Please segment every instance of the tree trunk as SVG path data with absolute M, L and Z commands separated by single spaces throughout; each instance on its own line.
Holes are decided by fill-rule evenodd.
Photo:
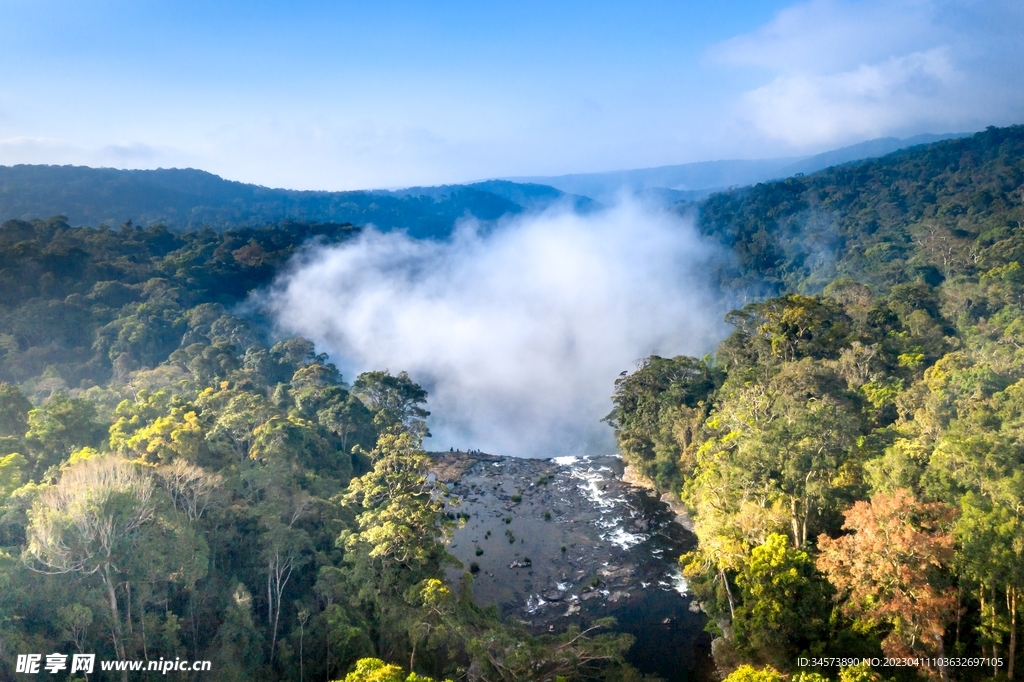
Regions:
M 939 669 L 940 675 L 942 682 L 948 682 L 948 678 L 945 663 L 944 643 L 942 634 L 937 636 L 938 644 L 938 651 L 940 664 Z
M 275 576 L 276 568 L 276 561 L 271 561 L 268 566 L 268 619 L 272 632 L 272 639 L 270 653 L 270 661 L 273 661 L 276 646 L 276 642 L 280 604 L 278 602 L 275 607 L 274 593 L 272 590 L 272 580 Z
M 143 606 L 143 611 L 142 616 L 140 620 L 140 626 L 143 648 L 144 658 L 148 663 L 148 646 L 146 633 L 145 626 L 145 609 Z
M 126 601 L 126 614 L 127 632 L 130 638 L 133 634 L 132 617 L 132 596 L 130 586 L 130 581 L 125 581 Z
M 193 658 L 197 660 L 199 656 L 198 649 L 198 629 L 195 612 L 195 584 L 189 590 L 189 605 L 192 634 L 193 644 Z
M 795 496 L 791 496 L 791 523 L 794 547 L 794 549 L 800 549 L 801 545 L 800 534 L 800 526 L 799 517 L 797 511 L 797 500 Z
M 992 605 L 991 618 L 992 646 L 993 668 L 993 676 L 997 678 L 999 667 L 997 662 L 998 656 L 998 641 L 997 636 L 998 631 L 997 608 L 998 602 L 996 598 L 996 590 L 994 582 L 991 588 L 991 601 Z
M 733 597 L 730 589 L 728 583 L 728 579 L 724 571 L 720 571 L 719 574 L 723 582 L 725 589 L 730 610 L 730 615 L 731 621 L 734 620 L 734 606 Z
M 810 506 L 809 502 L 805 500 L 804 505 L 802 522 L 801 533 L 801 539 L 800 546 L 802 547 L 806 545 L 807 541 L 807 533 L 810 510 Z
M 1016 628 L 1017 620 L 1017 591 L 1016 586 L 1010 586 L 1008 590 L 1010 597 L 1010 634 L 1008 658 L 1007 673 L 1007 680 L 1014 680 L 1014 674 L 1017 632 Z
M 272 632 L 272 643 L 270 657 L 272 663 L 276 647 L 276 641 L 278 633 L 279 618 L 280 612 L 280 601 L 278 600 L 275 610 Z
M 961 581 L 957 581 L 956 602 L 956 621 L 955 642 L 956 646 L 960 644 L 961 626 L 962 598 L 962 586 Z
M 126 660 L 126 656 L 123 641 L 123 633 L 114 583 L 110 574 L 110 566 L 104 563 L 101 576 L 107 590 L 108 601 L 113 621 L 115 650 L 120 660 Z M 122 670 L 122 681 L 127 682 L 128 678 L 127 670 Z
M 985 587 L 983 583 L 979 587 L 980 617 L 982 627 L 978 628 L 983 632 L 985 622 L 986 612 Z M 988 643 L 983 640 L 982 641 L 982 658 L 989 657 L 988 648 Z
M 268 588 L 270 584 L 270 576 L 273 575 L 274 592 L 271 596 L 273 617 L 272 622 L 272 637 L 270 658 L 272 662 L 275 651 L 279 627 L 279 619 L 284 589 L 289 581 L 292 570 L 292 561 L 290 557 L 283 567 L 279 554 L 275 554 L 275 559 L 268 568 Z

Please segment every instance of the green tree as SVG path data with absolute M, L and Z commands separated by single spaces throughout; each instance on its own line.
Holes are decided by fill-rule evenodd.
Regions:
M 401 667 L 394 665 L 387 664 L 379 659 L 373 658 L 363 658 L 356 663 L 355 669 L 344 678 L 344 682 L 434 682 L 433 678 L 421 676 L 412 671 L 407 677 Z
M 722 346 L 722 355 L 731 363 L 752 365 L 756 362 L 777 361 L 794 361 L 804 358 L 820 359 L 837 357 L 840 349 L 847 344 L 850 331 L 850 319 L 836 302 L 826 297 L 790 294 L 763 302 L 749 304 L 739 311 L 733 311 L 726 316 L 726 321 L 735 326 L 736 330 Z
M 285 590 L 294 571 L 309 561 L 310 540 L 307 533 L 296 525 L 308 509 L 309 499 L 301 494 L 297 494 L 290 500 L 283 500 L 277 495 L 270 497 L 259 507 L 261 556 L 264 564 L 267 578 L 268 624 L 271 636 L 269 660 L 273 661 L 277 643 Z
M 86 447 L 96 447 L 101 446 L 107 431 L 98 421 L 95 407 L 88 401 L 58 393 L 42 406 L 32 409 L 28 414 L 28 428 L 26 438 L 31 454 L 30 465 L 33 478 L 40 476 L 48 469 L 64 460 L 76 449 Z
M 396 376 L 391 375 L 387 370 L 361 373 L 353 384 L 352 393 L 363 401 L 374 415 L 375 422 L 382 428 L 399 428 L 412 432 L 421 438 L 429 436 L 426 426 L 426 419 L 430 413 L 421 407 L 426 403 L 427 392 L 411 380 L 407 373 L 403 371 Z
M 352 481 L 343 501 L 358 512 L 355 531 L 345 531 L 341 538 L 352 566 L 354 580 L 359 586 L 359 600 L 373 608 L 379 620 L 381 640 L 377 651 L 407 652 L 412 648 L 405 633 L 409 611 L 405 596 L 410 588 L 424 580 L 439 575 L 443 565 L 454 561 L 445 550 L 442 541 L 449 531 L 450 523 L 443 515 L 445 503 L 437 484 L 427 482 L 428 457 L 419 448 L 419 439 L 411 433 L 389 431 L 380 436 L 377 446 L 370 454 L 373 469 Z
M 757 659 L 770 661 L 777 667 L 786 670 L 799 655 L 820 655 L 829 637 L 829 621 L 831 609 L 827 585 L 816 573 L 813 559 L 807 552 L 791 549 L 785 535 L 770 534 L 764 544 L 754 548 L 735 580 L 741 591 L 741 603 L 733 620 L 734 636 L 739 648 Z
M 221 623 L 216 633 L 217 669 L 218 678 L 231 682 L 246 682 L 259 679 L 263 661 L 262 650 L 262 638 L 254 623 L 252 597 L 243 583 L 237 583 L 232 592 Z
M 784 682 L 785 678 L 782 674 L 768 665 L 759 670 L 749 665 L 742 665 L 728 675 L 723 682 Z
M 721 372 L 712 368 L 707 361 L 683 356 L 670 359 L 651 356 L 634 372 L 616 379 L 613 397 L 614 409 L 605 419 L 615 430 L 618 443 L 624 458 L 652 480 L 663 490 L 677 490 L 682 485 L 682 478 L 692 472 L 698 430 L 710 407 L 710 396 L 722 379 Z
M 353 447 L 358 446 L 369 449 L 375 441 L 376 437 L 373 415 L 359 399 L 353 395 L 347 394 L 333 398 L 317 411 L 316 416 L 319 422 L 333 433 L 341 440 L 341 450 L 347 454 L 352 452 Z
M 781 501 L 787 510 L 791 536 L 795 548 L 801 549 L 811 535 L 812 523 L 823 516 L 827 519 L 847 499 L 850 477 L 841 475 L 848 466 L 861 425 L 858 412 L 841 381 L 833 372 L 809 359 L 798 362 L 784 363 L 765 377 L 735 372 L 724 385 L 708 422 L 712 432 L 699 451 L 696 473 L 688 488 L 700 511 L 701 499 L 721 505 L 704 492 L 712 479 L 729 478 L 713 487 L 737 501 L 752 498 L 765 500 L 764 507 L 771 507 L 775 501 Z
M 1019 381 L 1000 391 L 971 391 L 972 400 L 963 402 L 935 445 L 923 482 L 930 492 L 960 507 L 961 513 L 953 530 L 958 544 L 958 563 L 962 576 L 978 601 L 981 613 L 980 633 L 983 650 L 998 659 L 1000 648 L 1008 637 L 1006 674 L 1012 674 L 1016 656 L 1018 595 L 1024 580 L 1024 381 Z M 987 392 L 992 398 L 983 399 Z
M 25 435 L 28 428 L 28 415 L 33 406 L 17 387 L 8 383 L 0 382 L 0 443 L 5 448 L 15 447 Z
M 154 394 L 140 390 L 135 401 L 122 401 L 117 408 L 118 420 L 109 428 L 111 449 L 125 456 L 149 463 L 168 463 L 177 458 L 198 461 L 209 458 L 206 434 L 210 427 L 202 410 L 179 395 L 172 396 L 167 391 L 159 391 Z
M 408 587 L 436 574 L 444 563 L 450 561 L 441 541 L 448 534 L 450 525 L 443 516 L 444 500 L 437 492 L 436 484 L 427 482 L 428 457 L 419 447 L 418 438 L 410 433 L 386 433 L 381 435 L 376 448 L 370 454 L 373 470 L 353 480 L 345 497 L 346 504 L 355 505 L 360 511 L 356 519 L 359 530 L 346 536 L 346 546 L 359 557 L 372 577 L 365 587 L 381 592 L 401 596 Z
M 17 453 L 12 453 L 8 455 L 0 457 L 0 509 L 6 504 L 8 499 L 14 491 L 22 486 L 24 478 L 24 473 L 27 467 L 27 463 L 24 457 Z
M 200 393 L 197 402 L 201 408 L 208 408 L 216 415 L 212 427 L 206 435 L 207 441 L 214 445 L 223 443 L 231 449 L 240 463 L 250 456 L 250 450 L 255 440 L 257 428 L 279 413 L 262 394 L 256 392 L 227 390 L 217 391 L 206 389 Z

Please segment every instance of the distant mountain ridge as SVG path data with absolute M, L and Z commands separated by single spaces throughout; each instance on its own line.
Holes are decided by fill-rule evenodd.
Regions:
M 640 169 L 554 176 L 529 176 L 504 178 L 517 183 L 534 183 L 551 186 L 565 192 L 585 196 L 602 203 L 611 203 L 623 189 L 631 193 L 646 196 L 660 203 L 700 200 L 715 192 L 733 187 L 750 185 L 803 173 L 808 174 L 836 165 L 881 156 L 913 146 L 972 135 L 974 133 L 948 133 L 944 134 L 924 134 L 904 139 L 889 137 L 875 139 L 808 157 L 787 157 L 770 159 L 709 161 Z
M 403 229 L 416 238 L 444 238 L 458 221 L 469 216 L 489 222 L 505 216 L 541 211 L 560 203 L 585 213 L 615 202 L 623 191 L 652 205 L 663 206 L 704 199 L 716 191 L 817 171 L 831 166 L 880 156 L 916 145 L 968 135 L 962 134 L 922 135 L 907 139 L 881 138 L 805 158 L 712 161 L 644 169 L 548 177 L 494 179 L 470 184 L 336 192 L 275 189 L 228 180 L 199 169 L 124 170 L 75 166 L 20 165 L 0 167 L 0 221 L 64 215 L 72 225 L 119 225 L 128 220 L 140 225 L 161 224 L 180 230 L 208 227 L 218 230 L 269 225 L 283 222 L 372 224 L 383 230 Z
M 0 221 L 64 215 L 72 225 L 119 225 L 129 220 L 142 225 L 158 223 L 177 229 L 252 227 L 288 221 L 303 222 L 373 224 L 383 230 L 404 229 L 417 238 L 446 236 L 459 219 L 470 215 L 482 220 L 494 220 L 506 215 L 541 210 L 562 201 L 583 212 L 596 206 L 589 198 L 572 196 L 551 187 L 495 180 L 481 183 L 422 188 L 336 192 L 274 189 L 224 179 L 204 171 L 192 169 L 124 170 L 67 166 L 19 165 L 0 168 Z

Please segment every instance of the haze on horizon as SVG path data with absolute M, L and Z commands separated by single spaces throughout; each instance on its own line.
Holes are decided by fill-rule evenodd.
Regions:
M 452 183 L 499 177 L 603 171 L 722 159 L 806 155 L 876 137 L 964 131 L 1024 122 L 1024 4 L 1010 0 L 971 1 L 907 0 L 900 2 L 833 0 L 701 3 L 523 2 L 513 6 L 388 2 L 366 5 L 323 2 L 269 3 L 131 3 L 121 0 L 68 5 L 52 1 L 0 0 L 0 164 L 39 163 L 139 168 L 197 167 L 233 180 L 286 188 L 334 190 Z

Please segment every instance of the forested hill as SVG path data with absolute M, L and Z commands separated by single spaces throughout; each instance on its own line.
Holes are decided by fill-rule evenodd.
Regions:
M 702 359 L 648 357 L 636 371 L 616 380 L 612 415 L 622 456 L 662 489 L 679 495 L 693 519 L 700 548 L 680 559 L 690 586 L 713 623 L 715 660 L 731 682 L 759 682 L 896 679 L 1012 679 L 1023 662 L 1018 643 L 1024 571 L 1024 128 L 1016 125 L 782 181 L 713 196 L 701 207 L 701 229 L 735 249 L 735 269 L 724 277 L 734 286 L 774 288 L 780 296 L 750 303 L 726 316 L 735 329 L 713 354 Z M 843 667 L 842 658 L 885 656 L 923 661 L 908 669 Z M 830 661 L 813 674 L 797 662 L 803 656 Z M 948 657 L 967 657 L 972 668 L 954 667 Z
M 569 195 L 548 186 L 500 181 L 426 188 L 417 187 L 396 191 L 296 191 L 271 188 L 225 180 L 208 172 L 189 169 L 127 170 L 66 166 L 20 165 L 0 168 L 0 221 L 64 215 L 71 225 L 119 225 L 128 220 L 143 226 L 162 224 L 173 229 L 256 227 L 288 221 L 301 222 L 372 224 L 383 230 L 402 228 L 417 238 L 447 236 L 456 220 L 469 214 L 485 221 L 565 201 L 583 211 L 595 206 L 588 198 Z
M 838 275 L 885 287 L 921 278 L 934 285 L 946 277 L 979 272 L 979 267 L 1020 260 L 1024 246 L 1021 205 L 1024 200 L 1024 125 L 1005 128 L 991 128 L 972 136 L 915 147 L 875 159 L 833 167 L 820 172 L 713 195 L 700 206 L 700 230 L 720 239 L 735 252 L 742 284 L 761 281 L 776 291 L 817 292 Z
M 18 382 L 38 401 L 54 391 L 107 384 L 112 375 L 157 365 L 186 341 L 193 307 L 208 303 L 218 310 L 236 305 L 252 291 L 267 285 L 301 245 L 314 238 L 333 243 L 352 237 L 359 231 L 350 225 L 285 223 L 275 227 L 230 229 L 219 233 L 208 229 L 177 233 L 160 226 L 107 228 L 71 227 L 60 216 L 46 221 L 7 221 L 0 226 L 0 381 Z M 252 338 L 247 334 L 234 340 L 243 352 Z

